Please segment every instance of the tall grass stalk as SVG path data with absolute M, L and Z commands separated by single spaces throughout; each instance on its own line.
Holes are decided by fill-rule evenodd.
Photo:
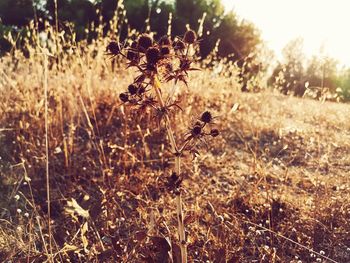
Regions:
M 50 197 L 50 186 L 49 165 L 49 152 L 48 131 L 48 59 L 47 57 L 48 55 L 45 49 L 44 51 L 43 58 L 44 69 L 44 73 L 43 84 L 44 88 L 45 108 L 45 138 L 46 170 L 46 179 L 47 201 L 47 205 L 48 227 L 49 245 L 49 249 L 48 262 L 52 262 L 51 256 L 53 255 L 52 244 L 52 237 L 51 218 Z

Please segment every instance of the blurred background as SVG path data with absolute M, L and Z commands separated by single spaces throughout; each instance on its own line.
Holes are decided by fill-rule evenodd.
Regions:
M 100 28 L 105 36 L 122 41 L 135 32 L 152 32 L 156 39 L 166 34 L 181 36 L 187 27 L 196 30 L 200 36 L 200 56 L 203 60 L 210 57 L 207 67 L 215 65 L 215 61 L 223 60 L 235 64 L 240 70 L 240 77 L 243 91 L 254 91 L 267 87 L 279 90 L 284 94 L 292 94 L 296 96 L 308 95 L 319 100 L 321 94 L 327 94 L 328 100 L 348 101 L 350 97 L 350 57 L 348 50 L 350 39 L 345 32 L 350 20 L 346 15 L 348 3 L 342 0 L 332 1 L 311 1 L 240 0 L 88 0 L 0 0 L 0 56 L 23 46 L 23 39 L 28 33 L 28 25 L 32 20 L 39 32 L 44 31 L 45 23 L 49 23 L 65 36 L 73 34 L 76 41 L 84 40 L 91 42 L 100 36 L 95 29 Z

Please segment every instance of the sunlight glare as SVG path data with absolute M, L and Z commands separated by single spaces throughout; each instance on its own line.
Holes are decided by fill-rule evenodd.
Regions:
M 240 18 L 248 20 L 252 22 L 261 30 L 262 36 L 270 48 L 276 52 L 277 57 L 281 57 L 281 51 L 286 44 L 291 40 L 301 36 L 304 40 L 304 52 L 309 57 L 313 55 L 328 55 L 337 59 L 342 64 L 350 65 L 350 36 L 348 33 L 348 28 L 350 24 L 350 17 L 348 13 L 350 9 L 350 1 L 344 0 L 279 0 L 222 0 L 226 10 L 234 10 Z

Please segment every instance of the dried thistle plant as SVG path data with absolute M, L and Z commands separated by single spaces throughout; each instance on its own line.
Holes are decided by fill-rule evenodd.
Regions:
M 206 111 L 191 124 L 181 143 L 175 140 L 174 132 L 172 126 L 174 122 L 171 118 L 169 112 L 177 110 L 182 110 L 177 102 L 172 102 L 174 94 L 169 93 L 170 98 L 166 101 L 164 100 L 161 88 L 161 83 L 173 81 L 176 83 L 182 82 L 188 87 L 188 72 L 194 70 L 199 70 L 193 66 L 195 59 L 194 51 L 199 42 L 196 33 L 192 30 L 188 30 L 182 39 L 178 37 L 173 40 L 168 36 L 163 36 L 157 43 L 149 34 L 144 34 L 140 35 L 137 41 L 133 41 L 129 46 L 125 46 L 117 42 L 111 42 L 107 47 L 107 53 L 113 57 L 119 55 L 127 59 L 127 68 L 135 68 L 138 74 L 134 79 L 133 83 L 128 86 L 127 90 L 119 95 L 120 100 L 126 105 L 132 107 L 140 114 L 151 111 L 160 126 L 164 123 L 170 143 L 172 153 L 175 159 L 175 167 L 171 174 L 167 180 L 167 189 L 176 196 L 176 206 L 178 225 L 179 244 L 181 251 L 181 262 L 187 262 L 187 250 L 184 221 L 184 215 L 182 207 L 181 186 L 182 179 L 181 168 L 181 159 L 186 151 L 194 154 L 198 154 L 197 146 L 208 136 L 215 137 L 219 135 L 219 130 L 210 128 L 214 118 L 210 112 Z

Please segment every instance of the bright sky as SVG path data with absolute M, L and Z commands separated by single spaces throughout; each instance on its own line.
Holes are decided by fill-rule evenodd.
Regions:
M 282 48 L 291 40 L 300 37 L 304 38 L 304 50 L 306 55 L 310 56 L 314 54 L 319 54 L 322 46 L 324 47 L 324 53 L 338 59 L 340 63 L 350 66 L 350 0 L 221 0 L 228 10 L 232 9 L 237 13 L 239 17 L 253 22 L 262 32 L 262 36 L 270 48 L 276 52 L 277 57 L 280 56 Z

